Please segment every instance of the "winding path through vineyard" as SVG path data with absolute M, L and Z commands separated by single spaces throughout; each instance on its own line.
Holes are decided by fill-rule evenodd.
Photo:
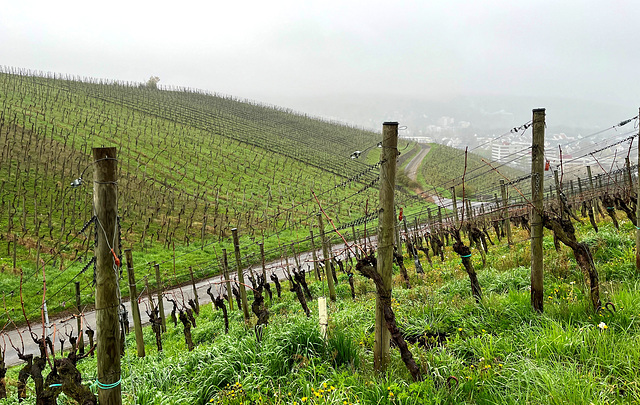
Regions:
M 405 168 L 405 173 L 411 180 L 416 181 L 417 179 L 417 172 L 419 167 L 420 167 L 423 160 L 430 150 L 431 149 L 429 145 L 422 145 L 421 151 L 414 157 L 410 161 Z
M 413 181 L 417 181 L 417 176 L 418 170 L 421 166 L 424 159 L 432 148 L 427 144 L 422 144 L 422 149 L 417 155 L 413 157 L 405 167 L 404 171 L 408 178 Z M 426 200 L 431 201 L 444 208 L 449 209 L 453 209 L 453 202 L 451 199 L 443 197 L 439 195 L 433 195 L 427 192 L 418 186 L 414 190 L 418 195 L 423 195 Z M 472 207 L 479 209 L 484 203 L 487 208 L 494 204 L 491 202 L 472 201 L 471 203 Z M 459 210 L 463 209 L 463 203 L 461 199 L 456 202 Z

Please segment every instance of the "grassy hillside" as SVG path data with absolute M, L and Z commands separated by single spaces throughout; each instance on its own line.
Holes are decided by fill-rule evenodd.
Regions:
M 140 278 L 150 273 L 150 262 L 160 262 L 166 285 L 187 281 L 187 268 L 193 265 L 197 277 L 218 272 L 222 247 L 231 253 L 230 228 L 238 227 L 244 263 L 260 261 L 258 243 L 263 241 L 268 259 L 282 256 L 284 245 L 297 241 L 295 249 L 307 249 L 309 229 L 317 225 L 318 206 L 312 191 L 338 226 L 345 226 L 372 211 L 377 203 L 377 165 L 366 165 L 366 153 L 359 159 L 350 159 L 353 150 L 374 151 L 381 134 L 313 118 L 282 109 L 185 89 L 152 89 L 133 83 L 117 83 L 58 76 L 41 76 L 9 70 L 0 73 L 0 269 L 4 274 L 0 291 L 7 294 L 8 305 L 17 307 L 20 271 L 24 272 L 25 290 L 37 297 L 42 288 L 42 266 L 48 278 L 48 291 L 61 291 L 50 297 L 49 311 L 60 311 L 71 298 L 72 281 L 82 281 L 86 302 L 92 302 L 91 268 L 82 271 L 92 254 L 93 226 L 79 233 L 92 216 L 92 175 L 91 147 L 115 145 L 118 149 L 118 185 L 122 248 L 133 248 Z M 399 195 L 399 203 L 409 205 L 416 201 Z M 81 177 L 83 185 L 74 189 L 69 185 Z M 175 269 L 171 257 L 175 247 L 178 257 Z M 36 306 L 27 310 L 29 314 L 40 313 Z
M 515 246 L 491 246 L 486 267 L 482 267 L 479 255 L 473 255 L 484 297 L 480 305 L 471 296 L 468 277 L 461 266 L 459 256 L 446 246 L 445 260 L 435 259 L 431 267 L 420 252 L 426 274 L 416 275 L 412 257 L 404 256 L 413 288 L 407 289 L 398 272 L 394 273 L 393 308 L 399 326 L 411 343 L 409 347 L 423 374 L 423 381 L 413 382 L 397 351 L 392 347 L 389 373 L 380 376 L 373 369 L 375 289 L 371 281 L 355 274 L 356 299 L 352 301 L 346 274 L 340 272 L 336 303 L 329 303 L 328 339 L 323 341 L 318 325 L 316 299 L 310 301 L 312 318 L 305 317 L 293 293 L 287 292 L 269 303 L 270 324 L 264 328 L 261 341 L 256 340 L 254 329 L 245 325 L 241 311 L 230 312 L 230 333 L 225 335 L 222 313 L 205 305 L 192 332 L 197 348 L 188 353 L 181 324 L 175 328 L 170 321 L 163 337 L 164 353 L 157 353 L 151 328 L 144 329 L 147 358 L 137 359 L 133 331 L 127 338 L 127 352 L 122 361 L 124 404 L 367 404 L 575 404 L 636 403 L 640 400 L 638 369 L 640 362 L 640 304 L 639 281 L 634 264 L 634 225 L 624 220 L 619 231 L 607 220 L 599 223 L 600 233 L 596 233 L 587 225 L 577 225 L 579 237 L 593 247 L 594 260 L 600 273 L 603 302 L 613 302 L 616 309 L 593 312 L 583 277 L 567 247 L 556 252 L 551 234 L 545 235 L 545 314 L 536 313 L 530 305 L 529 239 L 526 230 L 514 230 Z M 86 385 L 95 382 L 96 360 L 87 358 L 79 365 Z M 14 385 L 18 370 L 10 370 L 8 376 L 10 403 L 17 403 Z M 323 294 L 322 284 L 314 282 L 309 285 L 315 299 Z
M 434 187 L 448 192 L 451 187 L 456 187 L 457 194 L 461 197 L 462 177 L 465 171 L 465 151 L 438 144 L 430 144 L 431 149 L 425 158 L 419 172 L 419 178 L 423 183 L 424 188 L 428 190 Z M 499 180 L 507 181 L 521 177 L 525 173 L 520 170 L 490 162 L 497 171 L 483 161 L 481 156 L 471 152 L 467 156 L 467 164 L 465 180 L 465 193 L 467 197 L 474 199 L 482 199 L 492 201 L 494 193 L 500 194 Z

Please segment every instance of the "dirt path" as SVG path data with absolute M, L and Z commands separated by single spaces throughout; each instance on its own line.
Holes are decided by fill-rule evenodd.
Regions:
M 411 180 L 416 181 L 417 179 L 417 172 L 424 158 L 430 150 L 430 145 L 422 145 L 421 151 L 409 162 L 405 168 L 405 173 Z
M 413 181 L 417 181 L 417 174 L 422 162 L 430 150 L 430 145 L 423 145 L 421 151 L 406 165 L 404 170 L 406 175 Z M 453 201 L 450 199 L 424 191 L 419 187 L 413 190 L 418 194 L 421 195 L 428 201 L 433 202 L 446 209 L 453 209 Z M 489 203 L 472 201 L 471 204 L 473 208 L 479 208 L 484 204 L 489 206 L 493 203 Z M 458 200 L 457 203 L 458 210 L 461 212 L 463 208 L 462 200 Z

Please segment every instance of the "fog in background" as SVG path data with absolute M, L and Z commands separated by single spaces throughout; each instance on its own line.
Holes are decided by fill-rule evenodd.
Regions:
M 515 1 L 511 0 L 467 1 L 301 1 L 163 2 L 115 1 L 107 2 L 22 0 L 3 3 L 0 15 L 0 65 L 110 79 L 145 82 L 152 74 L 161 78 L 160 85 L 186 86 L 292 108 L 299 111 L 378 129 L 384 120 L 396 120 L 408 126 L 407 133 L 424 134 L 428 127 L 453 121 L 452 128 L 490 136 L 530 120 L 532 108 L 547 107 L 547 123 L 552 130 L 583 133 L 612 125 L 637 114 L 640 100 L 638 19 L 640 15 L 640 1 Z

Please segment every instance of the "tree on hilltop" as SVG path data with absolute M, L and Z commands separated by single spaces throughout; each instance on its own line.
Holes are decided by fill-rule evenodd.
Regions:
M 157 84 L 160 80 L 161 79 L 157 76 L 153 76 L 153 75 L 147 80 L 146 84 L 146 88 L 154 90 L 158 89 Z

